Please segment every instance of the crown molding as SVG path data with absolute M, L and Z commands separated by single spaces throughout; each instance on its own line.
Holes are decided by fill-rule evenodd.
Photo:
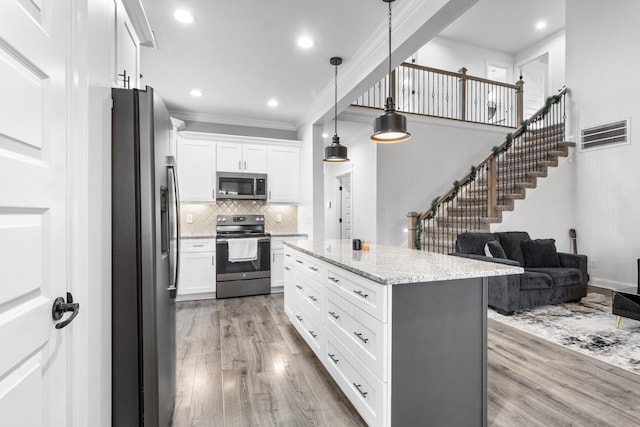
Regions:
M 155 36 L 152 30 L 143 7 L 141 0 L 122 0 L 126 12 L 131 22 L 135 32 L 139 39 L 141 46 L 152 48 L 157 48 Z
M 282 130 L 293 131 L 297 131 L 296 126 L 290 122 L 281 122 L 255 119 L 239 118 L 201 113 L 179 111 L 173 110 L 168 110 L 171 116 L 182 120 L 231 125 Z

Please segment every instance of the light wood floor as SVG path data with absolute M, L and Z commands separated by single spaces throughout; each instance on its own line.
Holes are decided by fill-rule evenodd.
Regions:
M 178 303 L 177 328 L 177 392 L 174 426 L 191 426 L 242 427 L 249 426 L 362 426 L 366 425 L 289 322 L 283 310 L 283 294 Z M 640 426 L 640 376 L 579 354 L 489 319 L 488 381 L 489 397 L 488 426 L 615 426 Z M 420 420 L 415 426 L 428 426 L 428 420 Z

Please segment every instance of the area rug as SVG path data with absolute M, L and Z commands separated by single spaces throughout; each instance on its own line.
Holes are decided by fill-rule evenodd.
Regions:
M 593 357 L 602 361 L 625 369 L 640 375 L 640 321 L 623 318 L 619 329 L 615 328 L 615 317 L 611 311 L 611 298 L 597 293 L 590 293 L 579 303 L 567 303 L 517 311 L 511 316 L 504 316 L 491 309 L 488 310 L 488 317 L 539 337 Z

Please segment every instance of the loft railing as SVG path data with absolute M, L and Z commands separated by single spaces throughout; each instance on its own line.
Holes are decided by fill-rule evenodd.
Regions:
M 414 212 L 408 213 L 409 223 L 408 247 L 442 253 L 449 253 L 455 251 L 455 241 L 459 233 L 475 230 L 489 230 L 489 224 L 498 220 L 499 212 L 513 207 L 514 199 L 523 198 L 526 187 L 532 186 L 531 181 L 533 177 L 546 176 L 546 167 L 553 165 L 555 158 L 567 148 L 564 138 L 566 113 L 564 97 L 568 89 L 564 86 L 557 95 L 547 98 L 545 105 L 524 122 L 512 133 L 508 134 L 502 145 L 494 147 L 491 154 L 479 164 L 471 167 L 471 172 L 459 181 L 454 181 L 452 189 L 443 196 L 434 198 L 429 210 L 421 214 Z
M 389 89 L 390 84 L 397 111 L 429 116 L 503 126 L 515 128 L 522 122 L 523 106 L 523 84 L 522 79 L 515 84 L 509 84 L 467 75 L 466 68 L 460 69 L 458 73 L 407 63 L 403 63 L 388 75 L 357 99 L 352 105 L 383 109 Z

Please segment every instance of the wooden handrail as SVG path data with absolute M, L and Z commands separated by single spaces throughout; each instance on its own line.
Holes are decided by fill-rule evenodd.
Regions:
M 545 105 L 535 112 L 527 122 L 527 124 L 534 122 L 543 114 L 547 107 Z M 492 153 L 476 166 L 476 171 L 480 171 L 484 167 L 494 158 L 494 154 Z M 445 201 L 457 191 L 454 187 L 447 193 L 438 199 L 436 203 L 437 207 Z M 560 98 L 552 98 L 552 104 L 559 102 L 559 99 L 567 93 L 567 89 L 564 85 L 559 91 L 557 95 Z M 513 139 L 520 136 L 526 129 L 522 124 L 511 134 Z M 432 209 L 430 209 L 419 216 L 418 221 L 422 221 L 432 213 Z M 472 174 L 470 171 L 460 182 L 463 183 L 467 182 L 471 178 Z M 506 146 L 507 140 L 497 148 L 501 150 Z
M 454 77 L 462 78 L 462 74 L 460 73 L 424 66 L 412 63 L 403 62 L 401 65 L 402 66 L 419 70 L 437 73 Z M 465 78 L 468 80 L 472 80 L 493 85 L 506 87 L 512 89 L 517 89 L 517 85 L 490 80 L 483 78 L 465 74 Z

